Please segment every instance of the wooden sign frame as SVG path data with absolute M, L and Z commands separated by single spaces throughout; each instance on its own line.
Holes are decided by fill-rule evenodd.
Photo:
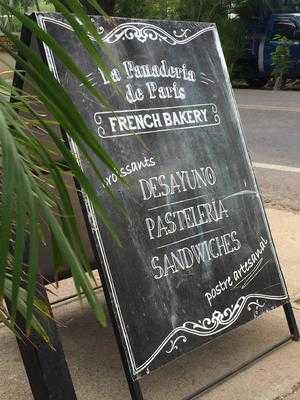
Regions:
M 51 322 L 51 330 L 54 341 L 58 350 L 54 356 L 52 349 L 47 349 L 37 337 L 33 335 L 35 347 L 28 343 L 18 342 L 26 370 L 32 389 L 35 400 L 75 400 L 76 396 L 65 359 L 63 351 L 54 322 Z M 90 222 L 87 208 L 84 200 L 81 195 L 79 198 L 87 225 L 91 242 L 97 262 L 99 272 L 108 309 L 122 361 L 128 384 L 132 400 L 142 400 L 143 396 L 139 381 L 132 378 L 131 367 L 128 362 L 128 358 L 123 343 L 110 294 L 109 290 L 101 264 L 97 247 Z M 290 333 L 288 337 L 282 340 L 250 360 L 204 387 L 201 388 L 184 399 L 185 400 L 191 400 L 196 398 L 201 394 L 206 391 L 246 368 L 283 344 L 291 340 L 298 341 L 300 337 L 299 332 L 290 300 L 283 306 Z M 21 35 L 21 39 L 26 45 L 30 47 L 32 36 L 31 32 L 23 27 Z M 16 88 L 22 89 L 24 81 L 20 76 L 15 75 L 14 84 Z M 42 44 L 39 42 L 40 54 L 46 62 Z M 36 20 L 35 14 L 33 14 L 32 19 Z M 62 130 L 62 135 L 66 137 L 65 133 Z M 47 365 L 51 365 L 50 370 Z M 42 294 L 45 298 L 46 293 Z M 22 69 L 17 66 L 17 69 Z

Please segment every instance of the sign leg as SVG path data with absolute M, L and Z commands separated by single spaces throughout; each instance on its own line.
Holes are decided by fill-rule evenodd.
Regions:
M 286 304 L 283 305 L 287 321 L 291 335 L 294 341 L 298 341 L 300 340 L 300 336 L 299 331 L 295 317 L 293 309 L 290 302 Z
M 28 339 L 24 338 L 24 341 L 17 339 L 18 345 L 29 381 L 34 399 L 37 400 L 76 400 L 76 396 L 72 381 L 65 357 L 62 345 L 59 336 L 56 324 L 53 320 L 46 319 L 38 315 L 39 319 L 48 332 L 55 350 L 53 350 L 33 331 Z M 24 331 L 25 325 L 24 319 L 19 316 L 17 322 L 19 327 Z M 47 302 L 48 300 L 45 288 L 41 284 L 40 294 Z
M 91 236 L 91 243 L 93 247 L 95 256 L 98 262 L 99 268 L 98 266 L 98 271 L 102 284 L 106 302 L 111 320 L 113 328 L 119 351 L 121 358 L 123 369 L 125 373 L 129 388 L 132 400 L 144 400 L 141 388 L 139 382 L 133 380 L 128 362 L 122 342 L 120 332 L 118 328 L 116 319 L 113 311 L 113 307 L 110 298 L 109 291 L 107 285 L 98 255 L 95 244 L 93 236 Z M 80 196 L 80 202 L 82 199 Z M 91 235 L 90 229 L 89 234 Z M 85 215 L 86 218 L 86 212 Z
M 133 382 L 129 376 L 127 376 L 127 379 L 131 396 L 133 400 L 142 400 L 144 399 L 142 393 L 140 385 L 138 381 L 134 382 Z

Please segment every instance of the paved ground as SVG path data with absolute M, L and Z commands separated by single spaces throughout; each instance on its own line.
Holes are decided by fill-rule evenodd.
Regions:
M 287 326 L 281 308 L 229 334 L 158 371 L 144 380 L 142 384 L 145 394 L 145 400 L 178 400 L 194 390 L 265 349 L 288 334 Z M 111 329 L 101 329 L 86 306 L 81 307 L 78 302 L 70 302 L 55 308 L 55 316 L 60 324 L 60 332 L 76 390 L 79 400 L 129 400 L 129 395 L 116 346 Z M 300 343 L 290 343 L 224 384 L 203 396 L 203 400 L 298 400 L 300 396 Z M 299 247 L 300 239 L 300 213 L 290 212 L 285 210 L 267 209 L 273 234 L 292 299 L 300 298 L 300 258 Z M 0 328 L 0 400 L 32 400 L 26 376 L 13 338 L 4 327 Z M 60 294 L 70 293 L 70 283 L 65 283 L 60 290 Z M 300 325 L 300 303 L 294 303 L 295 313 Z
M 300 210 L 300 133 L 299 129 L 300 113 L 300 101 L 299 92 L 287 91 L 274 92 L 270 91 L 247 90 L 244 89 L 235 91 L 237 100 L 240 110 L 246 137 L 250 153 L 255 166 L 257 179 L 263 195 L 266 202 L 270 203 L 274 206 L 285 207 L 296 210 Z

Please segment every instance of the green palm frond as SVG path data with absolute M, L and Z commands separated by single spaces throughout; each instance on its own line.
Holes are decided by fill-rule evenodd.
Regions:
M 119 240 L 114 228 L 90 181 L 84 174 L 71 151 L 61 138 L 55 126 L 60 125 L 77 146 L 100 181 L 104 182 L 101 172 L 94 162 L 94 156 L 102 161 L 102 165 L 109 168 L 119 176 L 118 168 L 96 139 L 67 93 L 35 52 L 17 37 L 6 31 L 4 26 L 5 33 L 18 49 L 18 54 L 13 53 L 10 49 L 6 49 L 17 61 L 17 75 L 25 81 L 33 95 L 29 95 L 21 90 L 12 89 L 12 101 L 8 102 L 5 94 L 9 88 L 7 83 L 0 77 L 0 233 L 1 237 L 0 256 L 0 318 L 14 333 L 18 335 L 17 314 L 21 315 L 26 321 L 27 335 L 33 328 L 43 339 L 48 340 L 47 333 L 39 321 L 38 314 L 51 318 L 48 307 L 39 297 L 39 252 L 44 240 L 44 233 L 45 226 L 52 238 L 56 273 L 62 264 L 69 265 L 77 290 L 84 293 L 98 320 L 105 325 L 105 315 L 92 287 L 92 275 L 86 251 L 83 247 L 75 212 L 66 180 L 66 176 L 73 176 L 90 199 L 97 214 L 107 226 L 115 240 Z M 51 0 L 53 4 L 63 15 L 71 26 L 79 41 L 84 47 L 95 64 L 105 71 L 106 67 L 94 43 L 105 51 L 103 44 L 93 24 L 78 0 L 59 1 Z M 18 10 L 8 6 L 5 1 L 0 0 L 0 6 L 17 19 L 41 41 L 45 42 L 70 72 L 84 85 L 103 107 L 109 108 L 109 103 L 103 94 L 96 90 L 62 47 L 30 17 L 22 15 Z M 51 144 L 48 148 L 41 137 L 46 135 Z M 8 314 L 3 302 L 6 297 L 10 305 Z M 53 118 L 46 117 L 38 110 L 45 109 Z M 120 207 L 115 199 L 116 207 Z

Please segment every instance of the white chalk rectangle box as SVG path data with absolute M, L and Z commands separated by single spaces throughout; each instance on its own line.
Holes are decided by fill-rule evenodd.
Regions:
M 97 112 L 94 115 L 94 120 L 98 133 L 101 138 L 114 138 L 124 136 L 130 136 L 150 133 L 167 132 L 181 130 L 210 127 L 219 125 L 221 121 L 216 104 L 211 103 L 209 104 L 201 104 L 143 109 L 124 110 Z

